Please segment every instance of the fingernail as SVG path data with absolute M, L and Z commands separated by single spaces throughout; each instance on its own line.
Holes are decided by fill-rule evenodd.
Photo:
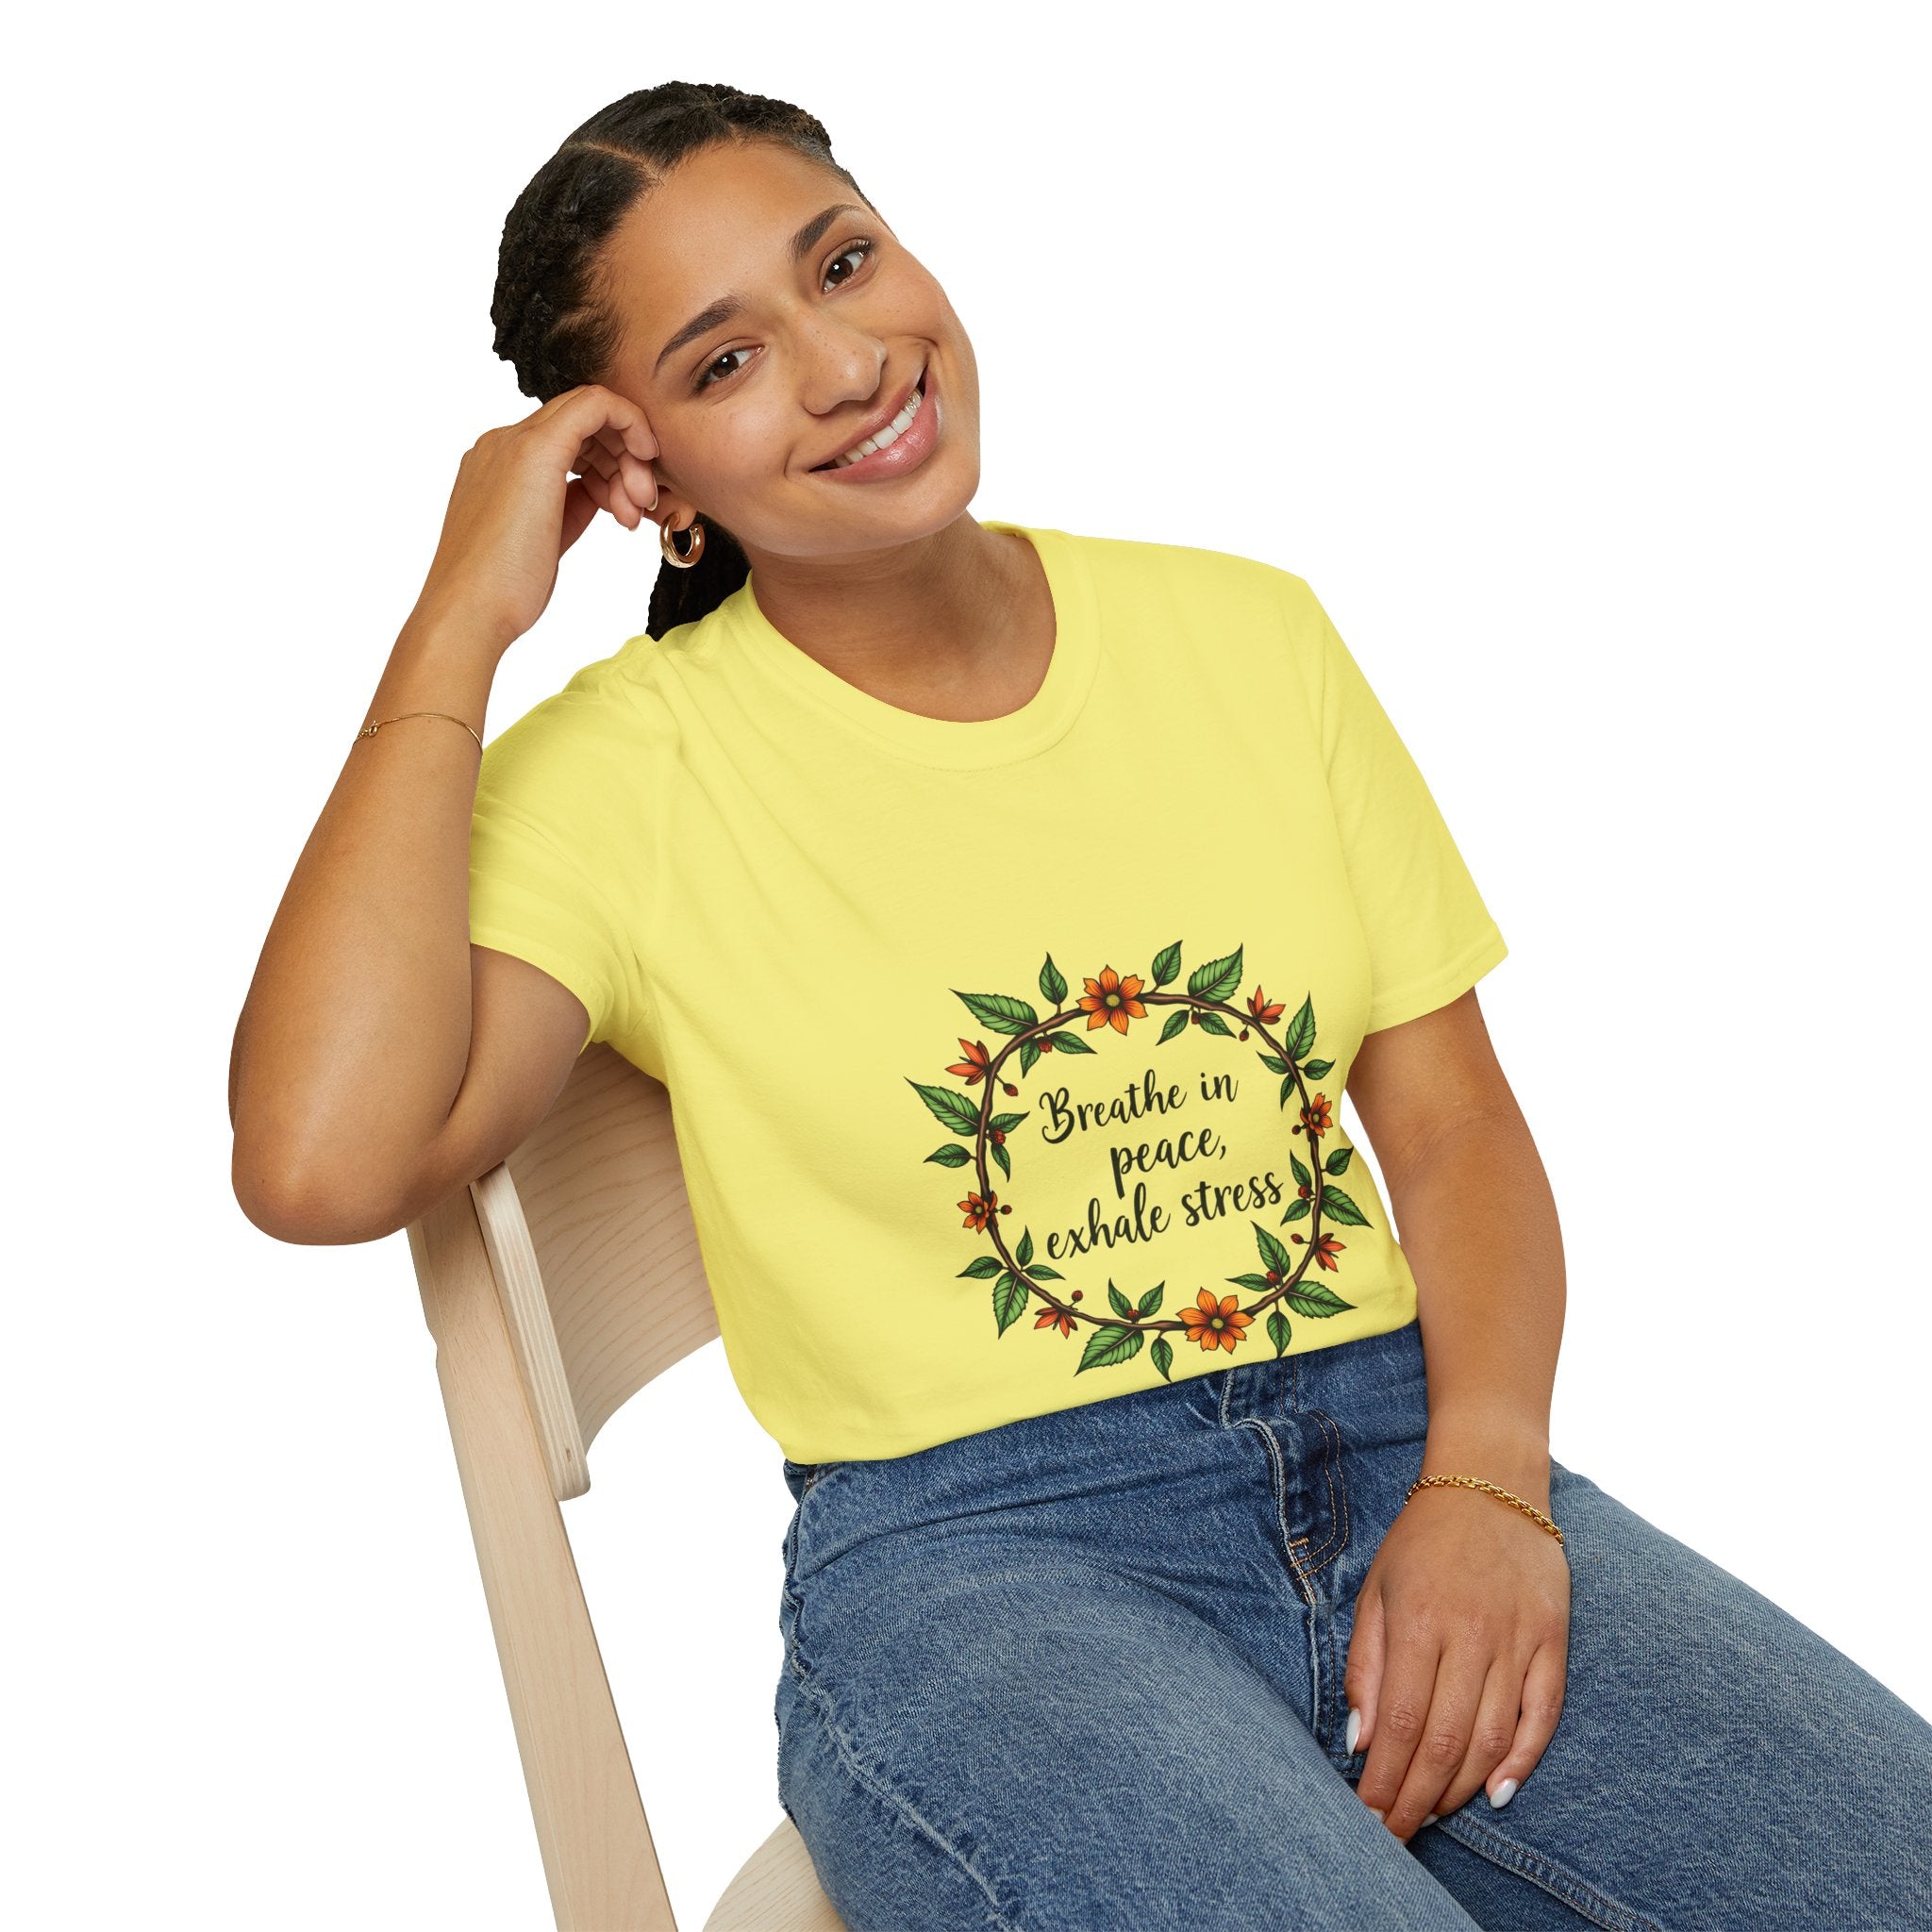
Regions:
M 1361 1726 L 1360 1713 L 1357 1708 L 1351 1707 L 1348 1717 L 1345 1739 L 1345 1751 L 1352 1756 L 1355 1752 Z
M 1422 1822 L 1424 1825 L 1431 1824 L 1437 1823 L 1441 1814 L 1430 1813 L 1426 1815 Z
M 1369 1807 L 1371 1814 L 1379 1822 L 1384 1821 L 1386 1816 L 1384 1808 Z
M 1513 1778 L 1506 1778 L 1489 1796 L 1489 1801 L 1492 1808 L 1501 1808 L 1507 1805 L 1519 1788 L 1519 1781 Z

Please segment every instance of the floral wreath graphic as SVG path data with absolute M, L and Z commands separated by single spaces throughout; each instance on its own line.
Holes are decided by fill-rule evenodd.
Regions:
M 1085 994 L 1067 1007 L 1068 983 L 1048 953 L 1039 977 L 1040 993 L 1054 1010 L 1042 1018 L 1027 1001 L 1005 994 L 955 992 L 985 1028 L 1009 1039 L 991 1057 L 984 1041 L 958 1040 L 966 1058 L 945 1068 L 970 1087 L 984 1083 L 978 1101 L 948 1087 L 908 1081 L 935 1118 L 955 1137 L 924 1158 L 945 1168 L 974 1167 L 977 1188 L 958 1203 L 966 1228 L 990 1237 L 994 1252 L 978 1256 L 955 1278 L 991 1280 L 993 1315 L 1000 1336 L 1020 1320 L 1035 1294 L 1046 1305 L 1033 1325 L 1071 1338 L 1078 1322 L 1094 1324 L 1074 1373 L 1131 1361 L 1153 1334 L 1151 1359 L 1163 1378 L 1172 1381 L 1170 1331 L 1208 1351 L 1235 1352 L 1254 1320 L 1267 1309 L 1266 1330 L 1278 1357 L 1288 1352 L 1291 1324 L 1280 1303 L 1307 1318 L 1328 1318 L 1354 1307 L 1320 1279 L 1306 1279 L 1311 1262 L 1332 1274 L 1345 1246 L 1324 1224 L 1374 1225 L 1332 1177 L 1347 1173 L 1355 1149 L 1340 1143 L 1323 1159 L 1320 1141 L 1336 1130 L 1328 1097 L 1308 1088 L 1332 1071 L 1333 1060 L 1309 1058 L 1317 1030 L 1310 992 L 1280 1040 L 1270 1030 L 1285 1011 L 1257 986 L 1243 1008 L 1234 1005 L 1242 978 L 1242 947 L 1193 969 L 1185 992 L 1150 990 L 1141 975 L 1120 976 L 1109 964 L 1084 981 Z M 1307 1248 L 1298 1264 L 1279 1237 L 1251 1220 L 1262 1269 L 1224 1278 L 1258 1297 L 1243 1309 L 1240 1296 L 1199 1287 L 1196 1304 L 1157 1320 L 1167 1283 L 1158 1283 L 1133 1301 L 1108 1278 L 1112 1317 L 1078 1307 L 1084 1290 L 1058 1291 L 1042 1284 L 1065 1282 L 1061 1273 L 1036 1260 L 1030 1227 L 1009 1248 L 999 1221 L 1013 1211 L 992 1188 L 990 1162 L 1010 1182 L 1014 1172 L 1008 1138 L 1028 1121 L 1027 1112 L 994 1112 L 996 1096 L 1017 1097 L 1019 1090 L 1001 1071 L 1017 1051 L 1021 1079 L 1048 1053 L 1090 1055 L 1097 1050 L 1084 1036 L 1105 1028 L 1123 1039 L 1151 1006 L 1172 1006 L 1156 1045 L 1176 1038 L 1192 1024 L 1212 1035 L 1244 1042 L 1255 1031 L 1270 1050 L 1257 1050 L 1264 1068 L 1282 1076 L 1278 1107 L 1298 1095 L 1300 1116 L 1291 1132 L 1307 1135 L 1314 1171 L 1289 1150 L 1297 1190 L 1279 1224 L 1310 1220 L 1309 1234 L 1291 1233 L 1289 1242 Z M 1174 941 L 1153 963 L 1152 989 L 1168 987 L 1181 971 L 1181 942 Z M 1070 1030 L 1084 1013 L 1085 1032 Z

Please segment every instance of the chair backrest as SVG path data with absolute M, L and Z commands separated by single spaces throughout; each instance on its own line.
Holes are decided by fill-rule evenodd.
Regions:
M 506 1161 L 439 1204 L 408 1231 L 530 1801 L 558 1932 L 677 1932 L 558 1505 L 588 1489 L 587 1449 L 608 1419 L 646 1382 L 718 1334 L 678 1157 L 667 1090 L 601 1043 L 581 1054 L 551 1114 Z M 841 1932 L 794 1827 L 786 1819 L 747 1861 L 707 1924 L 717 1932 Z
M 600 1429 L 638 1389 L 720 1333 L 691 1212 L 667 1089 L 601 1042 L 581 1054 L 551 1112 L 514 1152 L 470 1186 L 481 1232 L 509 1318 L 510 1337 L 538 1425 L 554 1492 L 559 1501 L 583 1493 L 589 1484 L 587 1451 Z

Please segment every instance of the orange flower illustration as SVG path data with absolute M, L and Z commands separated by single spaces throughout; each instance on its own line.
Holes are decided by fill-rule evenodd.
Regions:
M 1330 1234 L 1324 1232 L 1314 1245 L 1314 1258 L 1319 1265 L 1332 1272 L 1338 1272 L 1338 1264 L 1331 1257 L 1344 1250 L 1346 1245 L 1339 1241 Z
M 1264 995 L 1258 984 L 1248 1003 L 1250 1012 L 1257 1021 L 1262 1024 L 1271 1024 L 1279 1018 L 1285 1009 L 1284 1005 L 1279 1003 L 1272 1004 L 1266 1003 Z
M 1050 1307 L 1035 1322 L 1036 1329 L 1056 1325 L 1063 1336 L 1070 1336 L 1073 1332 L 1073 1323 L 1070 1315 Z
M 1220 1347 L 1233 1353 L 1253 1317 L 1238 1309 L 1238 1297 L 1232 1294 L 1218 1301 L 1208 1288 L 1199 1289 L 1196 1307 L 1182 1307 L 1176 1311 L 1187 1326 L 1187 1339 L 1197 1341 L 1205 1351 Z
M 1331 1104 L 1325 1095 L 1318 1092 L 1311 1103 L 1300 1110 L 1300 1124 L 1293 1131 L 1307 1131 L 1311 1141 L 1317 1140 L 1323 1134 L 1332 1129 Z
M 1078 1008 L 1088 1012 L 1088 1031 L 1110 1024 L 1123 1035 L 1128 1031 L 1128 1018 L 1146 1018 L 1146 1008 L 1138 997 L 1144 984 L 1141 976 L 1129 975 L 1124 981 L 1109 965 L 1104 967 L 1099 979 L 1085 978 L 1086 994 L 1077 1001 Z
M 967 1197 L 957 1204 L 965 1213 L 964 1226 L 977 1230 L 984 1230 L 997 1208 L 997 1194 L 991 1191 L 984 1199 L 970 1191 Z
M 963 1076 L 968 1086 L 985 1077 L 990 1070 L 990 1057 L 984 1041 L 974 1042 L 960 1037 L 959 1043 L 967 1056 L 964 1061 L 948 1065 L 946 1072 Z

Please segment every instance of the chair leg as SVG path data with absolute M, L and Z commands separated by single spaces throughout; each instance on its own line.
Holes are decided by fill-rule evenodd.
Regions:
M 677 1932 L 562 1517 L 552 1490 L 470 1191 L 465 1187 L 408 1229 L 426 1319 L 437 1344 L 436 1365 L 558 1932 Z

